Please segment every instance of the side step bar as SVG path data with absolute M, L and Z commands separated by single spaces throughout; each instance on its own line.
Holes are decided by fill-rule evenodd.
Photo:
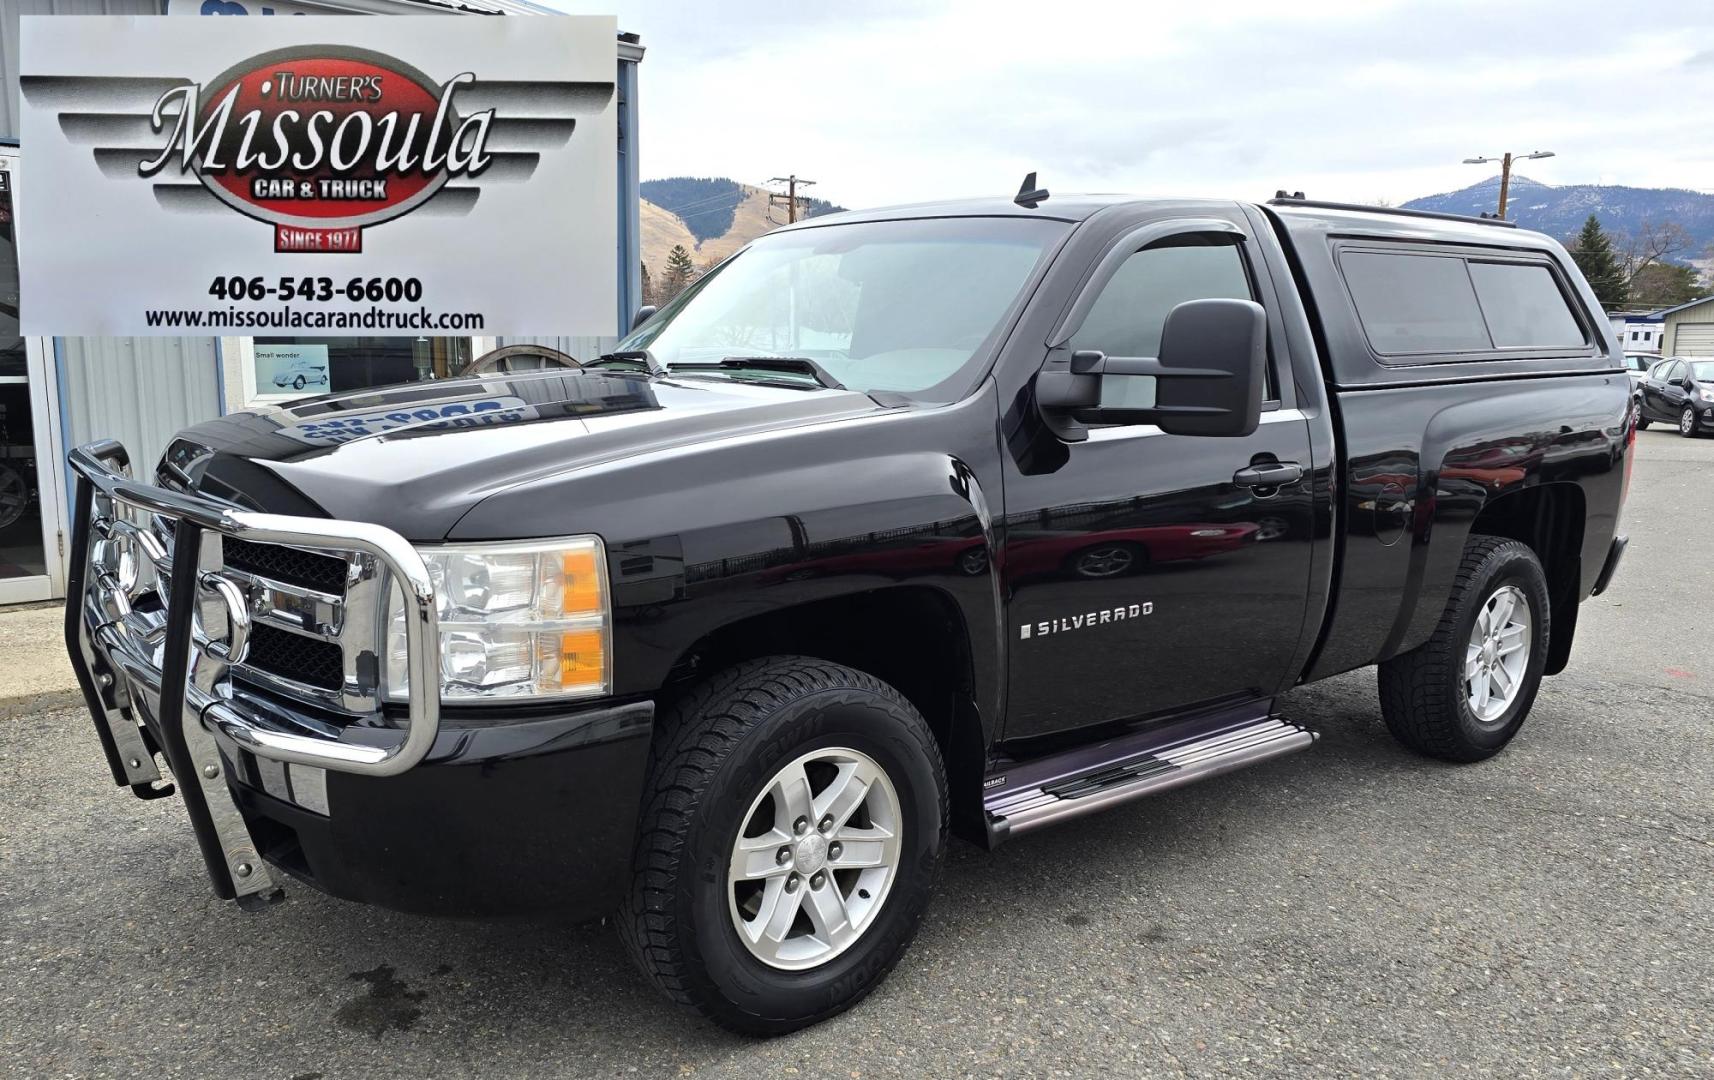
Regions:
M 1020 763 L 989 778 L 984 804 L 993 843 L 1064 819 L 1088 813 L 1306 748 L 1317 739 L 1315 731 L 1271 715 L 1234 720 L 1229 715 L 1222 721 L 1175 725 L 1164 730 L 1134 733 L 1101 744 Z

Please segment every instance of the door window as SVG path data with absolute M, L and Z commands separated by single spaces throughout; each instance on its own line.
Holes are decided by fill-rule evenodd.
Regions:
M 1157 357 L 1166 317 L 1175 306 L 1186 301 L 1217 298 L 1254 300 L 1254 294 L 1239 246 L 1233 243 L 1211 243 L 1204 237 L 1182 237 L 1135 252 L 1120 267 L 1102 291 L 1069 344 L 1071 351 L 1096 350 L 1115 357 Z M 1155 377 L 1106 375 L 1102 380 L 1102 407 L 1147 409 L 1155 403 Z M 1270 369 L 1267 397 L 1277 397 Z
M 10 171 L 0 169 L 0 376 L 23 376 L 26 371 L 24 340 L 19 332 L 19 277 Z
M 0 580 L 41 576 L 47 572 L 41 501 L 37 478 L 37 426 L 29 378 L 25 339 L 20 334 L 14 174 L 9 167 L 11 159 L 0 163 Z M 0 602 L 40 598 L 11 592 L 9 586 L 0 586 Z

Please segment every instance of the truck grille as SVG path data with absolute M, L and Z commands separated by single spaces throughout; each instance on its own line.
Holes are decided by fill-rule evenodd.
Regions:
M 283 679 L 332 692 L 338 692 L 343 684 L 343 654 L 338 644 L 308 637 L 264 624 L 257 624 L 252 630 L 246 665 Z
M 232 670 L 234 675 L 283 694 L 347 715 L 367 714 L 379 707 L 378 669 L 374 659 L 380 644 L 381 573 L 374 559 L 210 534 L 203 536 L 205 569 L 223 569 L 229 577 L 239 578 L 251 600 L 253 624 L 245 660 Z M 166 579 L 174 537 L 172 522 L 156 517 L 151 528 L 169 555 L 156 569 L 161 583 Z
M 344 594 L 348 564 L 343 558 L 272 544 L 265 544 L 226 537 L 223 546 L 223 557 L 226 565 L 253 575 L 335 595 Z

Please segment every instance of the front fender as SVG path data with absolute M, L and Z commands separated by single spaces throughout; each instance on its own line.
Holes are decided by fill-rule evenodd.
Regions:
M 653 696 L 696 642 L 736 622 L 838 597 L 904 586 L 926 586 L 950 598 L 967 632 L 974 700 L 986 724 L 1000 716 L 1003 666 L 999 586 L 993 567 L 994 521 L 1001 513 L 992 385 L 956 405 L 897 411 L 629 458 L 507 490 L 482 503 L 461 521 L 451 540 L 472 540 L 515 536 L 518 519 L 542 523 L 545 507 L 555 507 L 549 523 L 531 526 L 537 534 L 597 532 L 607 545 L 615 625 L 614 668 L 615 695 Z

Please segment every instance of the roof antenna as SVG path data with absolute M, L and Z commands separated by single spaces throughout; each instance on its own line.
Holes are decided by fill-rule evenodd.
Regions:
M 1026 175 L 1013 201 L 1018 205 L 1025 208 L 1033 209 L 1050 196 L 1048 190 L 1036 187 L 1037 181 L 1037 173 L 1033 171 Z

